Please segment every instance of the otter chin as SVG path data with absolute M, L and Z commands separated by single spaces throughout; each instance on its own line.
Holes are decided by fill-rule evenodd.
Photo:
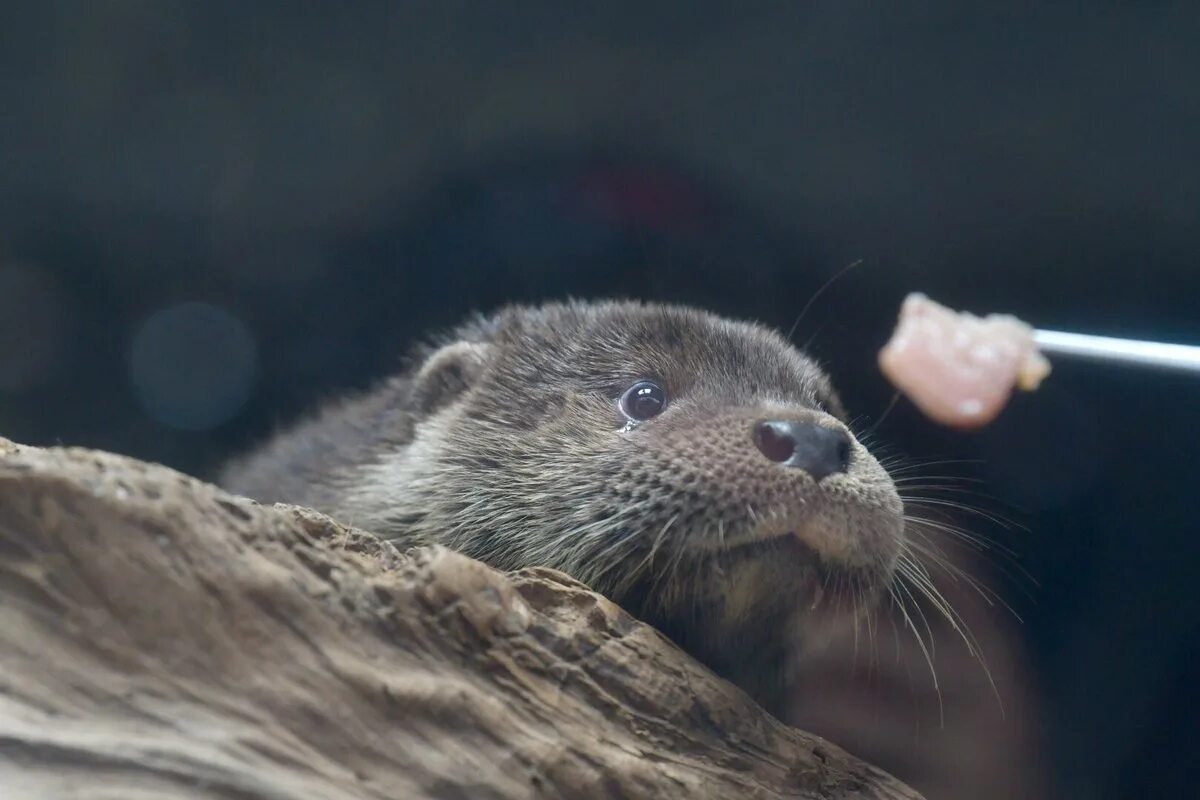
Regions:
M 889 474 L 848 429 L 846 413 L 824 370 L 773 330 L 683 307 L 626 302 L 570 303 L 506 309 L 473 319 L 416 352 L 410 369 L 364 393 L 334 403 L 227 467 L 220 481 L 227 488 L 259 499 L 311 506 L 405 546 L 440 543 L 502 569 L 550 566 L 583 581 L 656 628 L 777 713 L 798 653 L 830 626 L 849 624 L 888 586 L 904 543 L 902 504 Z

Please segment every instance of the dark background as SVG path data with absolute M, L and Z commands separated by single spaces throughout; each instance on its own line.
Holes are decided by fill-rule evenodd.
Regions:
M 892 395 L 873 365 L 904 293 L 915 288 L 972 311 L 1008 310 L 1046 327 L 1200 343 L 1200 10 L 1187 2 L 1061 4 L 1026 12 L 957 3 L 609 4 L 591 12 L 563 2 L 525 3 L 518 15 L 486 3 L 288 4 L 152 1 L 7 4 L 0 14 L 0 434 L 26 443 L 88 445 L 128 453 L 200 474 L 320 398 L 396 368 L 412 338 L 476 310 L 515 300 L 615 294 L 690 302 L 788 328 L 813 291 L 852 260 L 864 263 L 835 282 L 802 320 L 795 338 L 827 363 L 853 412 L 875 420 Z M 996 425 L 974 436 L 945 433 L 902 402 L 879 427 L 880 437 L 913 457 L 960 459 L 1027 531 L 983 528 L 1015 549 L 1038 586 L 1008 595 L 1022 617 L 1048 729 L 1057 796 L 1094 798 L 1190 796 L 1200 753 L 1200 598 L 1198 378 L 1061 362 L 1038 394 L 1019 398 Z

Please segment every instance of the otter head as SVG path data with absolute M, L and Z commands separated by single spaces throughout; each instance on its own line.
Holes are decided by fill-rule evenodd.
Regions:
M 889 582 L 902 545 L 902 505 L 889 475 L 848 429 L 842 407 L 822 369 L 773 331 L 684 308 L 616 302 L 509 309 L 466 326 L 422 361 L 411 382 L 415 421 L 411 443 L 374 466 L 352 504 L 376 531 L 419 541 L 438 541 L 505 570 L 539 564 L 568 572 L 655 626 L 710 666 L 773 707 L 786 678 L 788 660 L 810 623 L 849 618 Z

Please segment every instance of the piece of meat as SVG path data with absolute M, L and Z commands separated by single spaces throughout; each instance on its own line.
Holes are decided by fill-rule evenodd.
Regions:
M 880 367 L 889 380 L 933 420 L 960 429 L 979 428 L 991 422 L 1002 410 L 1015 386 L 1027 391 L 1033 391 L 1050 372 L 1050 365 L 1037 349 L 1031 327 L 1013 316 L 995 314 L 982 318 L 966 313 L 957 313 L 918 293 L 912 293 L 903 302 L 898 325 L 891 339 L 879 354 Z

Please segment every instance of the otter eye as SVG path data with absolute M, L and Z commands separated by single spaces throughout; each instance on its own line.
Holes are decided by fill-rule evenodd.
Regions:
M 666 392 L 657 384 L 651 381 L 639 381 L 627 390 L 620 399 L 619 406 L 623 414 L 631 420 L 638 421 L 644 421 L 656 416 L 664 410 L 667 404 Z

